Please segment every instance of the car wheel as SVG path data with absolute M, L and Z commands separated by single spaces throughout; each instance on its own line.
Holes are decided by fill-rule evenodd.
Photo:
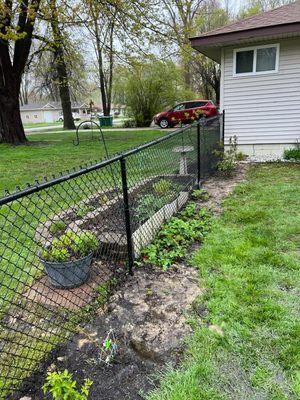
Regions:
M 159 125 L 162 129 L 165 129 L 169 127 L 169 121 L 165 118 L 164 118 L 160 120 Z

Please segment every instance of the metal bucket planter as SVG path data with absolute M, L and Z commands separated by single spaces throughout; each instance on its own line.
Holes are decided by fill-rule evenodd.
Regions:
M 41 260 L 45 268 L 45 270 L 52 285 L 57 288 L 64 289 L 70 289 L 81 285 L 86 282 L 89 273 L 89 269 L 92 261 L 93 253 L 92 253 L 87 256 L 77 260 L 73 261 L 59 263 L 57 262 L 50 262 L 43 260 Z

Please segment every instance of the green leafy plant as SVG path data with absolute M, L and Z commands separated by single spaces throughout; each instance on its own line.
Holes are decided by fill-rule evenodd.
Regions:
M 223 173 L 223 174 L 228 176 L 232 176 L 232 175 L 236 169 L 238 159 L 237 154 L 237 138 L 238 137 L 234 136 L 229 139 L 229 149 L 226 151 L 215 151 L 214 153 L 219 159 L 217 166 L 218 170 Z
M 99 246 L 99 242 L 96 236 L 92 232 L 86 231 L 72 232 L 74 231 L 68 231 L 63 235 L 58 238 L 53 239 L 50 246 L 42 250 L 42 258 L 47 261 L 54 262 L 67 262 L 73 258 L 77 259 L 86 256 L 91 253 L 95 251 Z
M 54 220 L 49 229 L 50 233 L 54 235 L 62 232 L 66 230 L 67 226 L 65 222 L 62 220 L 56 220 L 55 222 Z
M 143 254 L 143 259 L 145 263 L 160 267 L 164 270 L 168 269 L 172 264 L 186 256 L 186 252 L 190 244 L 195 241 L 201 241 L 208 231 L 210 226 L 210 214 L 204 209 L 198 210 L 197 205 L 191 202 L 178 216 L 173 218 L 167 223 L 162 228 L 154 242 L 144 249 Z
M 287 160 L 291 160 L 300 161 L 300 144 L 298 141 L 295 148 L 288 149 L 284 151 L 284 159 Z
M 191 198 L 194 200 L 204 201 L 205 202 L 209 200 L 210 196 L 208 192 L 204 189 L 197 189 L 199 190 L 194 190 L 191 195 Z
M 84 218 L 89 212 L 93 211 L 93 207 L 86 205 L 80 205 L 76 210 L 75 212 L 77 217 L 80 218 Z
M 150 218 L 156 212 L 166 204 L 168 203 L 168 198 L 164 197 L 157 197 L 151 194 L 147 195 L 146 195 L 139 200 L 137 206 L 135 210 L 136 219 L 139 221 L 143 221 Z
M 61 372 L 49 372 L 47 376 L 45 384 L 43 386 L 43 393 L 51 395 L 53 400 L 87 400 L 89 395 L 89 390 L 93 383 L 90 379 L 85 379 L 84 384 L 80 389 L 77 389 L 77 382 L 73 378 L 72 374 L 69 373 L 68 370 Z
M 162 179 L 157 182 L 153 184 L 153 188 L 155 192 L 158 196 L 163 196 L 170 192 L 172 189 L 172 184 L 170 181 L 163 179 Z

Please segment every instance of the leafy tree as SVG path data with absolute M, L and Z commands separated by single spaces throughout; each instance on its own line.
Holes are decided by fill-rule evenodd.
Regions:
M 125 93 L 126 103 L 129 107 L 131 113 L 136 122 L 137 126 L 149 126 L 155 114 L 168 107 L 171 107 L 177 101 L 189 97 L 192 93 L 184 91 L 184 84 L 179 69 L 171 62 L 154 61 L 145 63 L 135 62 L 131 68 L 127 71 L 127 75 L 125 79 Z
M 295 1 L 293 0 L 250 0 L 241 10 L 238 16 L 239 19 L 247 18 L 260 13 L 266 11 L 276 8 L 289 3 L 293 3 Z

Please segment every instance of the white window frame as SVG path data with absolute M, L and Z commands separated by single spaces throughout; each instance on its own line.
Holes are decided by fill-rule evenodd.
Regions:
M 279 73 L 279 63 L 280 49 L 280 45 L 281 44 L 277 43 L 276 44 L 272 44 L 256 46 L 242 48 L 234 49 L 233 60 L 233 76 L 235 77 L 250 76 Z M 271 48 L 273 47 L 277 48 L 276 49 L 276 61 L 275 68 L 274 70 L 264 71 L 256 71 L 257 65 L 257 50 L 267 48 Z M 237 54 L 238 52 L 242 52 L 244 51 L 254 51 L 253 64 L 253 68 L 252 72 L 242 73 L 238 73 L 236 72 L 237 60 Z

